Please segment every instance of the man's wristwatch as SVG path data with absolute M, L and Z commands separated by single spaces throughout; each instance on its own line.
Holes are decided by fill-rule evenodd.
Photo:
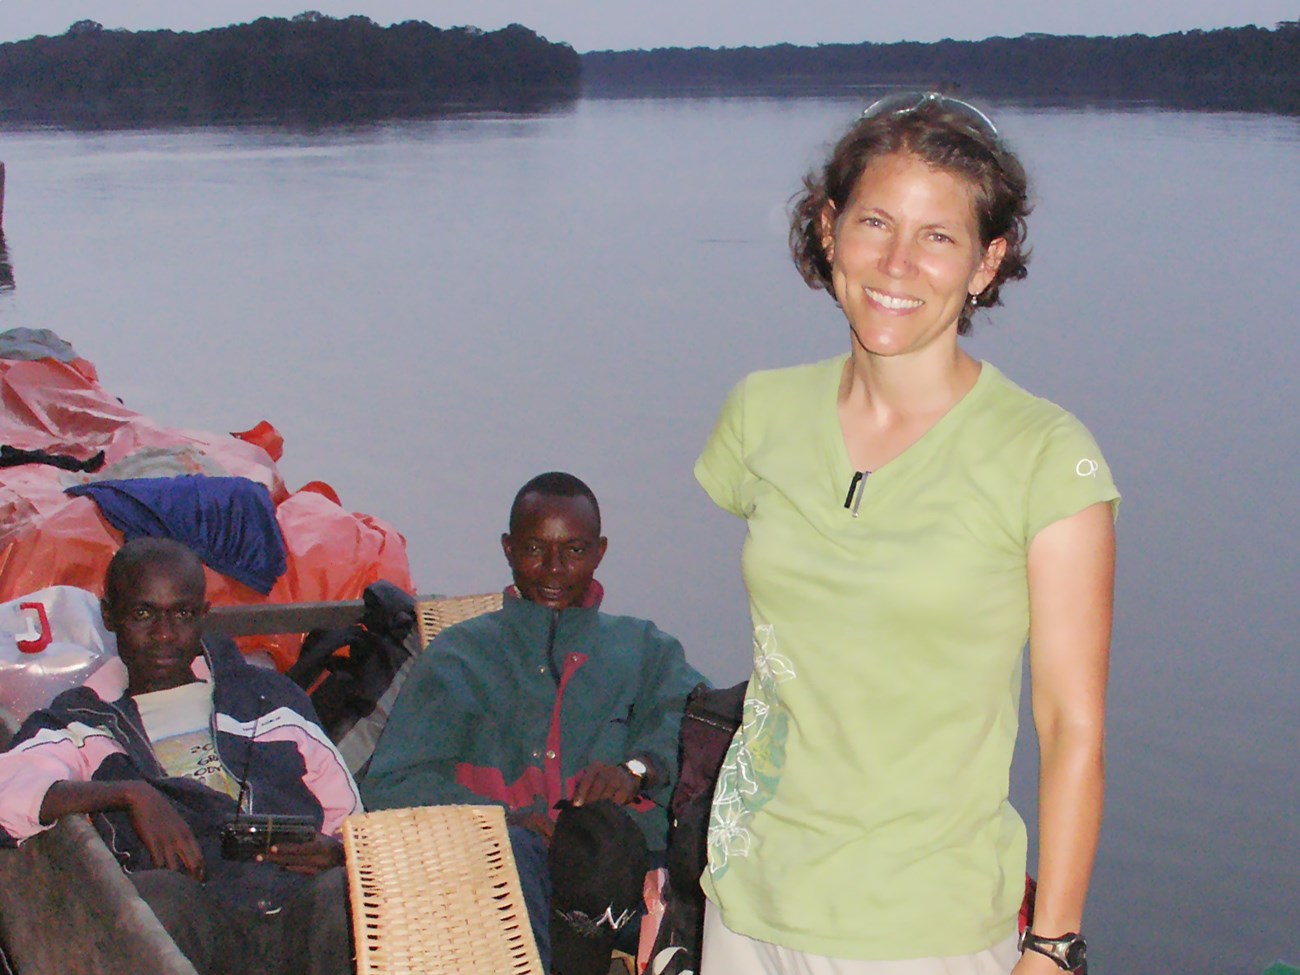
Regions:
M 1062 970 L 1086 975 L 1086 942 L 1078 932 L 1069 932 L 1058 937 L 1050 938 L 1040 936 L 1027 931 L 1021 935 L 1020 945 L 1021 951 L 1033 951 L 1051 958 Z
M 647 764 L 639 758 L 632 758 L 623 763 L 622 767 L 631 773 L 637 780 L 638 788 L 643 784 L 649 771 Z

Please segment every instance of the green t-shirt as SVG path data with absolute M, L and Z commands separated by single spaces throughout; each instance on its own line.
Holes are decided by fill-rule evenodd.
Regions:
M 1009 769 L 1017 731 L 1021 653 L 1028 635 L 1027 546 L 1040 529 L 1100 501 L 1119 501 L 1108 468 L 1088 431 L 1067 412 L 1018 388 L 986 362 L 974 387 L 921 440 L 865 480 L 856 516 L 845 504 L 853 476 L 835 405 L 845 357 L 749 376 L 732 391 L 694 472 L 716 504 L 748 521 L 742 564 L 754 626 L 754 666 L 740 728 L 724 761 L 714 798 L 704 887 L 730 929 L 760 940 L 827 956 L 881 960 L 965 954 L 983 950 L 1013 933 L 1024 885 L 1027 831 L 1008 800 Z

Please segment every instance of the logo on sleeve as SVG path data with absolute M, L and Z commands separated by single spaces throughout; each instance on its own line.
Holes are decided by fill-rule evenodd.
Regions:
M 1099 469 L 1099 465 L 1097 461 L 1089 458 L 1083 458 L 1076 465 L 1076 474 L 1080 477 L 1095 477 Z

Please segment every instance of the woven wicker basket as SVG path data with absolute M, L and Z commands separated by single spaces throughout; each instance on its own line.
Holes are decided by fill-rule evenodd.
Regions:
M 490 594 L 435 598 L 421 601 L 416 604 L 417 624 L 421 649 L 425 649 L 431 640 L 446 627 L 480 615 L 502 609 L 503 595 L 501 590 Z
M 348 817 L 343 829 L 359 975 L 544 975 L 534 943 L 501 808 L 463 805 L 388 810 Z

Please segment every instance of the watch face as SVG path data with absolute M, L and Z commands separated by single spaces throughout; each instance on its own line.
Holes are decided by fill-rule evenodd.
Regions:
M 638 759 L 632 759 L 623 764 L 627 769 L 635 775 L 641 778 L 645 777 L 647 770 L 645 763 Z
M 1083 968 L 1086 963 L 1086 944 L 1082 938 L 1076 938 L 1069 945 L 1066 950 L 1066 960 L 1070 970 L 1074 971 Z

